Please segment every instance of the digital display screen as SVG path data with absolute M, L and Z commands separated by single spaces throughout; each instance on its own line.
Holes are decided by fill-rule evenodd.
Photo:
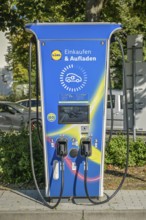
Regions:
M 89 119 L 89 107 L 88 105 L 84 106 L 67 106 L 69 105 L 64 106 L 60 105 L 59 107 L 58 105 L 58 123 L 61 124 L 89 124 L 90 120 Z

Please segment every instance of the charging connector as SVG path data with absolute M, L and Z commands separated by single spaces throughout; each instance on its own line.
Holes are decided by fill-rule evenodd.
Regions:
M 92 152 L 91 143 L 91 139 L 89 138 L 82 138 L 80 142 L 81 152 L 81 156 L 87 157 L 91 156 Z
M 57 156 L 62 157 L 63 157 L 67 156 L 68 152 L 67 146 L 68 144 L 68 140 L 65 138 L 59 138 L 56 143 Z

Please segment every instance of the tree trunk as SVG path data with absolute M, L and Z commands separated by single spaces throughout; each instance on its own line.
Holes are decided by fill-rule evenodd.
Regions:
M 100 13 L 103 7 L 104 3 L 106 3 L 107 0 L 86 0 L 86 21 L 91 22 L 95 22 L 99 20 Z

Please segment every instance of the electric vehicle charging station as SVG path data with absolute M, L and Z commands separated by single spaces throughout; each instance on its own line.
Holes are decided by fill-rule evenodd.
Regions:
M 26 25 L 26 30 L 30 32 L 35 36 L 37 44 L 38 62 L 41 94 L 42 110 L 43 135 L 45 174 L 46 185 L 45 190 L 46 197 L 59 198 L 62 181 L 62 171 L 64 171 L 64 187 L 62 193 L 62 198 L 88 198 L 84 187 L 85 178 L 84 173 L 86 168 L 87 174 L 86 181 L 90 197 L 95 198 L 103 196 L 104 164 L 105 133 L 106 123 L 106 110 L 109 66 L 109 58 L 110 42 L 112 34 L 121 29 L 121 24 L 111 23 L 34 23 Z M 86 158 L 88 158 L 88 165 L 86 159 Z

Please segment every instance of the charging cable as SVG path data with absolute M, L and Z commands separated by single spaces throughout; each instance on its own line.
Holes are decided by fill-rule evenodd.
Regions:
M 86 154 L 85 156 L 85 162 L 84 179 L 84 186 L 87 197 L 92 204 L 97 205 L 103 204 L 110 201 L 119 191 L 122 187 L 126 177 L 128 170 L 129 152 L 129 134 L 128 117 L 128 107 L 127 96 L 126 89 L 127 91 L 126 74 L 125 61 L 124 56 L 124 52 L 122 44 L 119 38 L 115 37 L 115 39 L 118 43 L 121 51 L 123 64 L 123 79 L 124 89 L 125 107 L 126 124 L 127 136 L 127 145 L 126 158 L 126 162 L 124 174 L 122 179 L 118 187 L 112 195 L 107 197 L 108 198 L 102 201 L 96 201 L 92 200 L 92 199 L 89 194 L 87 186 L 87 176 L 88 162 L 88 158 Z
M 44 198 L 39 188 L 38 183 L 36 179 L 35 171 L 34 166 L 33 148 L 32 143 L 32 135 L 31 118 L 31 98 L 32 94 L 31 89 L 31 78 L 32 60 L 32 46 L 34 41 L 32 40 L 35 38 L 32 38 L 30 42 L 29 49 L 29 136 L 30 154 L 31 166 L 33 178 L 35 185 L 36 188 L 40 197 L 41 198 L 43 203 L 42 204 L 46 206 L 51 209 L 52 209 L 56 208 L 59 204 L 61 200 L 63 192 L 64 186 L 64 165 L 63 156 L 59 157 L 61 158 L 61 187 L 59 197 L 57 201 L 54 205 L 50 205 Z M 38 121 L 37 122 L 38 124 Z M 38 129 L 38 126 L 37 127 Z
M 111 78 L 111 74 L 109 70 L 109 89 L 110 103 L 110 108 L 111 112 L 110 117 L 111 115 L 111 119 L 110 122 L 111 120 L 110 133 L 108 139 L 106 143 L 106 148 L 110 147 L 109 146 L 109 144 L 112 138 L 113 132 L 113 119 L 114 121 L 113 114 L 113 106 L 112 91 L 112 87 Z

